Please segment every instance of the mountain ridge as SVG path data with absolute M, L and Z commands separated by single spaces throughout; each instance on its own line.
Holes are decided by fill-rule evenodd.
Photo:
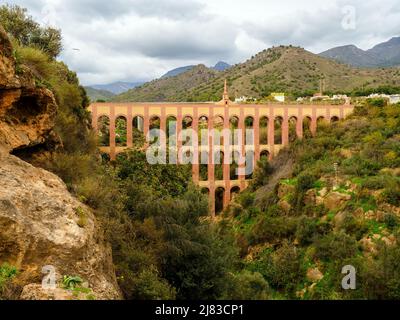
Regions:
M 394 37 L 387 41 L 376 45 L 370 49 L 366 50 L 363 50 L 354 45 L 347 45 L 335 47 L 320 53 L 319 55 L 328 58 L 357 67 L 370 67 L 374 68 L 381 67 L 391 67 L 400 65 L 400 37 Z

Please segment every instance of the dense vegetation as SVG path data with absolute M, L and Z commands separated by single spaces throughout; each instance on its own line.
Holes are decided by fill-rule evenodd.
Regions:
M 245 270 L 261 273 L 278 298 L 330 299 L 398 299 L 400 290 L 400 274 L 398 270 L 400 248 L 399 244 L 400 186 L 400 105 L 387 105 L 383 99 L 365 101 L 357 106 L 354 116 L 332 126 L 321 127 L 317 137 L 297 142 L 276 160 L 274 171 L 270 166 L 262 166 L 256 175 L 265 178 L 255 180 L 253 186 L 239 197 L 227 213 L 227 229 L 234 230 L 245 264 Z M 346 265 L 353 265 L 357 271 L 357 289 L 346 291 L 341 288 L 342 268 Z M 289 158 L 294 160 L 293 171 L 274 188 L 268 188 L 268 181 L 283 165 Z M 314 279 L 306 273 L 318 272 L 323 278 Z

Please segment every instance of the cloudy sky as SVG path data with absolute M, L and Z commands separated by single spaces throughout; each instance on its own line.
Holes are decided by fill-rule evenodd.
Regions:
M 64 50 L 61 58 L 74 70 L 78 72 L 81 81 L 84 85 L 107 83 L 115 81 L 142 81 L 156 78 L 173 68 L 185 65 L 203 63 L 207 65 L 213 65 L 220 60 L 233 64 L 244 61 L 252 55 L 273 45 L 288 44 L 298 45 L 317 53 L 332 47 L 352 43 L 366 50 L 378 43 L 400 35 L 400 0 L 279 0 L 85 0 L 15 0 L 6 2 L 26 7 L 34 18 L 43 24 L 49 24 L 62 29 L 63 34 Z

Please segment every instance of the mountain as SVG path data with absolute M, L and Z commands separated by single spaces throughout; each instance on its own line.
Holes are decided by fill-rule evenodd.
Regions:
M 233 66 L 225 71 L 219 72 L 201 65 L 180 75 L 171 78 L 155 80 L 140 87 L 132 89 L 121 95 L 114 97 L 112 101 L 220 101 L 223 88 L 224 79 L 228 80 L 230 94 L 232 98 L 244 95 L 259 98 L 267 96 L 272 92 L 284 92 L 296 95 L 312 94 L 318 91 L 321 77 L 324 77 L 326 90 L 332 92 L 349 92 L 355 89 L 362 88 L 367 89 L 387 85 L 400 87 L 400 69 L 359 69 L 317 55 L 300 48 L 288 46 L 280 46 L 263 51 L 243 63 Z
M 224 71 L 230 68 L 231 66 L 231 65 L 225 62 L 221 61 L 219 61 L 213 68 L 214 70 L 219 71 Z
M 89 97 L 91 101 L 95 101 L 102 100 L 107 101 L 115 95 L 115 94 L 109 91 L 105 90 L 93 89 L 95 88 L 89 87 L 84 87 L 88 96 Z
M 369 53 L 377 57 L 379 57 L 381 63 L 379 64 L 382 66 L 387 66 L 400 65 L 400 37 L 395 37 L 390 40 L 386 42 L 377 45 L 371 49 L 367 51 Z
M 130 89 L 134 88 L 144 83 L 142 82 L 122 82 L 121 81 L 112 83 L 108 84 L 94 85 L 88 86 L 94 89 L 101 90 L 105 90 L 110 92 L 114 94 L 120 94 Z
M 204 65 L 198 65 L 179 75 L 171 77 L 156 79 L 141 86 L 130 90 L 112 98 L 112 101 L 173 101 L 177 99 L 177 101 L 184 101 L 186 98 L 185 92 L 193 88 L 201 85 L 201 84 L 209 82 L 211 79 L 216 78 L 219 72 L 209 68 Z M 181 97 L 177 97 L 177 95 L 181 95 Z
M 342 46 L 327 50 L 327 51 L 320 53 L 320 56 L 331 59 L 357 67 L 377 67 L 378 65 L 379 58 L 373 54 L 363 50 L 353 45 L 349 45 L 345 46 Z
M 181 67 L 171 70 L 162 76 L 161 79 L 177 76 L 190 70 L 194 68 L 196 66 L 194 65 L 191 65 L 187 66 Z M 209 68 L 217 71 L 223 71 L 231 67 L 232 66 L 227 63 L 222 61 L 220 61 L 213 67 L 211 67 Z
M 377 45 L 371 49 L 365 51 L 353 45 L 341 46 L 320 53 L 320 56 L 328 58 L 357 67 L 388 67 L 400 65 L 400 37 L 395 37 L 388 41 Z
M 193 65 L 189 65 L 191 66 L 187 66 L 176 68 L 174 69 L 169 71 L 160 78 L 162 79 L 170 77 L 173 77 L 188 71 L 194 68 L 195 66 Z

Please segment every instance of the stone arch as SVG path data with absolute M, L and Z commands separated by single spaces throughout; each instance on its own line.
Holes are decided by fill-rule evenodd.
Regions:
M 254 151 L 250 150 L 249 149 L 246 153 L 246 174 L 247 173 L 245 179 L 248 180 L 252 179 L 255 168 L 255 155 Z M 248 169 L 251 172 L 247 172 Z
M 305 116 L 303 119 L 303 137 L 306 138 L 311 138 L 312 136 L 311 128 L 312 122 L 312 118 L 309 116 Z
M 245 136 L 245 144 L 248 145 L 254 145 L 254 131 L 249 131 L 252 132 L 249 136 L 248 131 L 250 129 L 254 129 L 254 117 L 250 116 L 247 116 L 245 119 L 245 127 L 246 131 Z
M 280 116 L 276 116 L 274 122 L 274 142 L 276 145 L 280 145 L 283 144 L 283 136 L 282 132 L 283 122 L 283 118 Z
M 268 136 L 269 122 L 269 118 L 266 116 L 264 116 L 260 118 L 259 125 L 259 143 L 262 145 L 267 145 L 268 143 Z
M 209 196 L 210 192 L 209 188 L 205 187 L 201 188 L 201 193 L 206 195 Z
M 105 115 L 101 115 L 97 120 L 97 126 L 98 130 L 97 131 L 99 146 L 110 146 L 110 118 Z
M 239 186 L 235 186 L 233 187 L 232 187 L 230 192 L 231 196 L 231 201 L 235 199 L 236 197 L 241 191 Z
M 200 159 L 199 164 L 199 181 L 208 181 L 208 152 L 203 150 L 199 154 Z
M 218 214 L 222 212 L 224 208 L 225 189 L 226 188 L 221 187 L 217 187 L 215 191 L 215 213 Z
M 187 115 L 183 117 L 182 124 L 182 129 L 188 129 L 193 127 L 193 117 L 188 115 Z
M 330 120 L 331 123 L 334 123 L 339 121 L 340 120 L 338 116 L 332 116 Z
M 167 117 L 166 122 L 166 127 L 167 133 L 166 131 L 167 142 L 169 145 L 169 138 L 172 137 L 177 137 L 177 119 L 175 116 L 171 115 Z
M 269 160 L 270 156 L 270 152 L 267 150 L 262 150 L 260 154 L 260 160 L 266 159 Z
M 238 151 L 233 151 L 231 154 L 231 161 L 232 159 L 230 166 L 230 180 L 239 180 L 239 177 L 237 173 L 237 169 L 239 168 L 238 161 L 240 154 Z
M 202 143 L 203 135 L 203 130 L 207 130 L 209 126 L 209 119 L 207 116 L 203 115 L 201 117 L 200 115 L 198 122 L 199 141 L 200 145 Z M 208 138 L 206 142 L 208 146 Z
M 220 151 L 215 151 L 214 154 L 214 161 L 215 167 L 214 165 L 215 170 L 214 175 L 215 173 L 215 180 L 223 180 L 224 158 L 224 152 Z
M 230 145 L 234 145 L 235 141 L 234 136 L 235 138 L 235 130 L 238 130 L 239 128 L 239 117 L 235 115 L 233 116 L 231 116 L 229 120 L 229 127 L 231 131 L 230 138 Z
M 161 121 L 160 116 L 156 115 L 154 115 L 150 117 L 149 126 L 150 130 L 153 129 L 160 129 Z
M 150 130 L 153 130 L 158 129 L 159 131 L 161 124 L 161 120 L 159 116 L 155 115 L 154 115 L 150 117 L 149 124 L 150 138 L 151 144 L 153 144 L 159 141 L 160 137 L 161 136 L 157 135 Z
M 296 116 L 291 116 L 289 119 L 289 142 L 294 142 L 297 138 L 297 122 L 298 120 Z
M 127 145 L 127 120 L 125 116 L 120 115 L 116 118 L 115 123 L 115 140 L 116 146 L 121 147 L 126 147 Z
M 215 115 L 213 119 L 213 129 L 219 132 L 220 138 L 219 136 L 220 144 L 220 145 L 224 145 L 224 140 L 222 134 L 222 132 L 224 128 L 224 117 L 220 115 Z
M 144 117 L 140 115 L 137 115 L 133 117 L 132 122 L 133 130 L 135 130 L 135 129 L 140 132 L 144 132 Z

